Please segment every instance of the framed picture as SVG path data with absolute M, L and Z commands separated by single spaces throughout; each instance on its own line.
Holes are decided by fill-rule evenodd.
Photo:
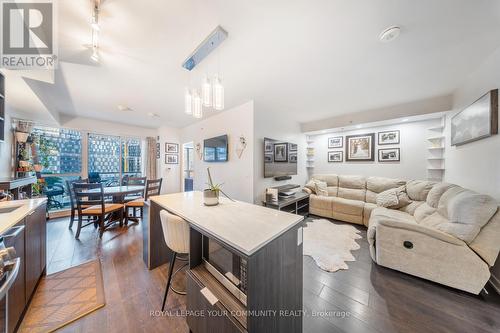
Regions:
M 179 145 L 176 143 L 165 143 L 165 153 L 179 153 Z
M 179 155 L 177 154 L 165 154 L 165 164 L 178 164 L 179 162 Z
M 265 153 L 272 153 L 273 151 L 273 143 L 269 141 L 265 141 L 264 145 L 264 149 Z
M 388 148 L 384 149 L 379 149 L 378 152 L 378 161 L 381 162 L 399 162 L 400 160 L 400 148 Z
M 337 137 L 332 137 L 328 138 L 328 147 L 329 149 L 336 148 L 343 148 L 343 137 L 341 136 Z
M 293 153 L 289 153 L 289 163 L 297 163 L 297 153 L 295 152 Z
M 265 153 L 264 156 L 264 163 L 272 163 L 273 161 L 273 154 L 271 153 Z
M 346 136 L 346 161 L 374 161 L 374 147 L 375 133 L 368 133 L 370 134 L 356 135 Z
M 390 131 L 378 132 L 378 145 L 390 145 L 399 144 L 400 142 L 400 131 L 398 130 L 392 130 L 394 131 Z
M 288 150 L 291 152 L 293 152 L 297 151 L 298 147 L 298 145 L 293 143 L 289 143 L 289 145 Z
M 156 147 L 156 158 L 159 159 L 160 159 L 161 155 L 161 147 L 159 142 L 157 142 Z
M 498 134 L 498 89 L 495 89 L 484 95 L 467 108 L 453 116 L 451 120 L 451 145 L 455 146 L 464 144 Z
M 331 151 L 329 152 L 328 153 L 328 162 L 335 162 L 333 163 L 339 162 L 343 162 L 343 152 L 341 151 Z
M 274 162 L 288 162 L 288 144 L 286 143 L 276 143 L 278 144 L 274 144 Z

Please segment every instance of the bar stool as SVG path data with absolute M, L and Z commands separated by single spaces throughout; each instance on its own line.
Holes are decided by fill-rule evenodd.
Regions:
M 160 211 L 160 217 L 165 241 L 168 248 L 173 251 L 170 263 L 168 278 L 162 305 L 162 312 L 164 309 L 166 302 L 168 291 L 170 289 L 174 292 L 181 295 L 185 295 L 186 291 L 176 291 L 171 285 L 171 279 L 182 269 L 188 266 L 187 259 L 180 256 L 180 254 L 189 255 L 189 225 L 185 220 L 164 210 Z M 186 263 L 179 268 L 172 274 L 176 258 L 182 261 L 186 261 Z

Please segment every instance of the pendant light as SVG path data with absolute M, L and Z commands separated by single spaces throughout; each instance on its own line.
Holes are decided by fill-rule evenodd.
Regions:
M 194 90 L 193 93 L 193 117 L 199 119 L 203 117 L 202 104 L 202 100 L 197 90 Z
M 224 109 L 224 87 L 223 87 L 220 79 L 219 76 L 215 76 L 213 82 L 213 107 L 214 109 L 219 111 Z
M 186 87 L 185 90 L 185 113 L 189 115 L 192 115 L 193 111 L 193 96 L 189 88 Z
M 212 106 L 212 86 L 210 80 L 208 76 L 205 76 L 205 77 L 202 83 L 202 102 L 204 107 L 208 107 L 208 108 Z

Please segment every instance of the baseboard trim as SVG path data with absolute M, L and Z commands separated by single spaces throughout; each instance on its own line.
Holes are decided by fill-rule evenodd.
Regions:
M 490 283 L 497 293 L 500 294 L 500 279 L 496 277 L 493 275 L 491 275 L 490 279 Z

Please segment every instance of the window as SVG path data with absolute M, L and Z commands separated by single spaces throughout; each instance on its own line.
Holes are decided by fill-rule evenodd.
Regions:
M 122 142 L 122 174 L 134 177 L 142 175 L 142 167 L 141 144 L 141 140 L 134 138 L 124 138 Z
M 61 128 L 39 127 L 34 127 L 32 136 L 36 149 L 37 164 L 43 165 L 42 174 L 80 174 L 82 170 L 82 140 L 80 131 Z

